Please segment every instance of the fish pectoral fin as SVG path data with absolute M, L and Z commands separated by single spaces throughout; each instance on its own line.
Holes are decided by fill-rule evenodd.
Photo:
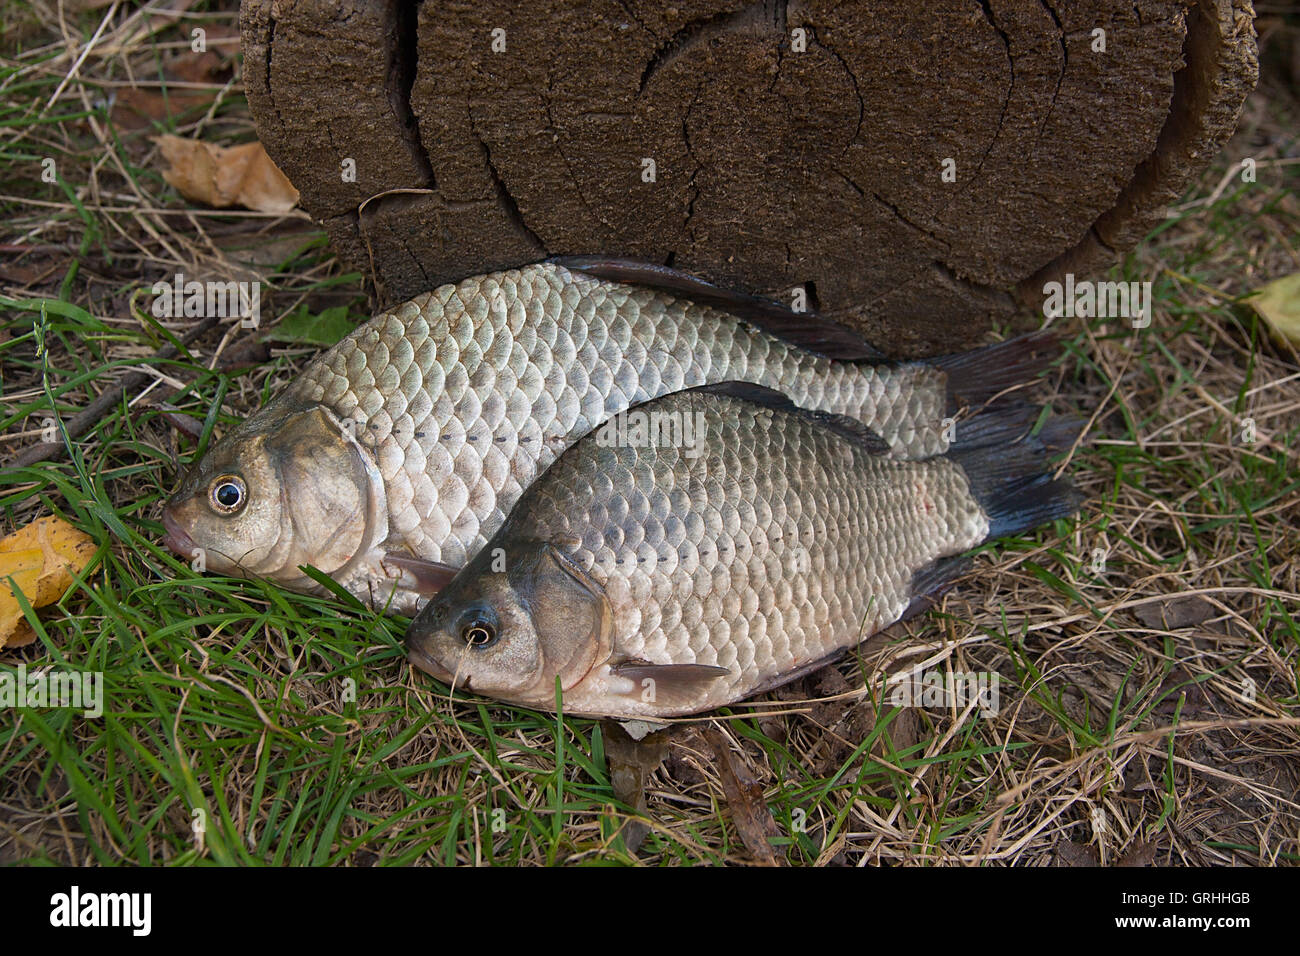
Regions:
M 415 581 L 415 590 L 424 597 L 433 597 L 449 583 L 459 570 L 452 566 L 400 554 L 388 553 L 383 559 L 383 564 L 389 569 L 401 572 L 403 576 L 408 576 Z
M 729 668 L 698 664 L 655 664 L 640 660 L 629 660 L 609 668 L 614 675 L 634 681 L 638 686 L 638 694 L 648 686 L 644 681 L 652 681 L 656 699 L 689 697 L 698 692 L 702 685 L 730 674 Z

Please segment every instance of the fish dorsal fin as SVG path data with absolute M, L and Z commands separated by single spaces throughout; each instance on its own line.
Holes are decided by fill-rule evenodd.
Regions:
M 851 417 L 830 412 L 806 409 L 796 405 L 783 392 L 748 382 L 728 381 L 685 390 L 722 395 L 800 416 L 863 448 L 873 455 L 890 455 L 891 447 L 887 441 L 859 420 Z
M 801 413 L 806 417 L 822 425 L 838 435 L 856 444 L 873 456 L 890 456 L 891 447 L 888 441 L 859 420 L 848 416 L 829 412 L 800 409 Z
M 692 387 L 682 391 L 716 394 L 788 412 L 797 412 L 801 411 L 785 393 L 756 383 L 734 380 Z
M 830 319 L 813 312 L 797 312 L 771 299 L 725 289 L 699 278 L 665 266 L 610 257 L 589 255 L 553 258 L 549 261 L 572 271 L 603 280 L 654 288 L 691 301 L 723 310 L 795 346 L 828 358 L 849 361 L 882 361 L 886 357 L 858 333 Z

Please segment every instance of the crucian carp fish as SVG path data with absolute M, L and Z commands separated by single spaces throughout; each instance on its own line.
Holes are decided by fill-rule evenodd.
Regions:
M 842 326 L 753 297 L 729 293 L 671 270 L 595 258 L 549 261 L 442 286 L 367 322 L 320 356 L 268 404 L 222 438 L 191 470 L 162 510 L 167 545 L 189 559 L 202 551 L 208 570 L 269 580 L 311 594 L 323 590 L 301 567 L 314 566 L 370 607 L 411 615 L 492 536 L 529 483 L 578 438 L 641 402 L 688 387 L 739 379 L 780 390 L 803 406 L 851 416 L 881 435 L 895 457 L 912 460 L 943 452 L 953 412 L 983 403 L 1033 377 L 1055 353 L 1051 338 L 1035 335 L 928 362 L 882 362 L 872 348 Z
M 705 452 L 693 458 L 672 446 L 602 444 L 589 437 L 580 441 L 530 487 L 494 538 L 412 622 L 406 640 L 410 663 L 450 685 L 534 708 L 555 710 L 558 680 L 566 713 L 643 719 L 690 714 L 729 704 L 810 672 L 915 609 L 960 573 L 962 551 L 1075 512 L 1081 500 L 1070 484 L 1046 473 L 1048 447 L 1068 447 L 1080 430 L 1076 422 L 1056 418 L 1030 436 L 1041 408 L 1025 404 L 996 406 L 957 425 L 956 440 L 944 456 L 909 462 L 889 456 L 889 444 L 852 419 L 799 409 L 779 394 L 747 384 L 725 384 L 671 394 L 642 406 L 650 413 L 702 416 Z

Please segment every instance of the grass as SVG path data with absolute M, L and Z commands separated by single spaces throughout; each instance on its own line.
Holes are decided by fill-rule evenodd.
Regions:
M 1272 343 L 1243 297 L 1264 282 L 1300 268 L 1298 103 L 1267 76 L 1229 147 L 1157 231 L 1116 269 L 1114 278 L 1154 281 L 1154 324 L 1142 333 L 1101 321 L 1061 325 L 1068 353 L 1043 386 L 1055 409 L 1093 415 L 1088 439 L 1066 468 L 1091 499 L 1081 517 L 986 547 L 976 572 L 935 611 L 876 636 L 839 664 L 748 704 L 677 726 L 645 789 L 647 835 L 631 850 L 624 826 L 635 810 L 616 788 L 609 725 L 458 697 L 406 667 L 400 644 L 404 624 L 338 598 L 315 598 L 193 571 L 160 547 L 159 506 L 187 462 L 295 374 L 312 350 L 276 349 L 244 368 L 219 361 L 242 342 L 238 328 L 154 369 L 152 384 L 129 395 L 72 444 L 71 459 L 0 471 L 4 531 L 56 513 L 95 538 L 97 558 L 58 605 L 29 615 L 38 642 L 0 653 L 0 666 L 103 672 L 107 695 L 102 719 L 44 707 L 0 712 L 0 862 L 321 865 L 440 863 L 689 864 L 750 861 L 724 793 L 714 747 L 727 745 L 754 776 L 779 831 L 776 856 L 789 864 L 1037 864 L 1150 860 L 1158 863 L 1283 864 L 1300 860 L 1297 580 L 1300 575 L 1300 369 L 1295 352 Z M 184 322 L 157 322 L 139 304 L 150 284 L 175 272 L 257 270 L 271 318 L 345 305 L 359 322 L 366 310 L 361 278 L 338 265 L 309 221 L 188 209 L 161 180 L 149 134 L 164 131 L 234 142 L 253 132 L 237 83 L 213 83 L 211 102 L 137 130 L 120 129 L 101 102 L 125 78 L 166 90 L 165 63 L 195 23 L 230 25 L 231 11 L 197 5 L 193 22 L 119 13 L 71 82 L 63 32 L 88 42 L 106 10 L 48 27 L 35 18 L 42 7 L 16 5 L 2 15 L 17 47 L 0 59 L 0 244 L 31 249 L 0 268 L 0 454 L 9 459 L 185 330 Z M 999 712 L 891 706 L 885 678 L 922 663 L 928 668 L 1000 675 Z M 1260 159 L 1258 183 L 1231 185 L 1208 202 L 1226 171 L 1244 154 Z M 170 415 L 190 416 L 202 429 L 195 443 L 172 428 Z M 55 158 L 58 182 L 40 182 L 42 157 Z M 1243 418 L 1255 420 L 1257 442 L 1242 442 Z

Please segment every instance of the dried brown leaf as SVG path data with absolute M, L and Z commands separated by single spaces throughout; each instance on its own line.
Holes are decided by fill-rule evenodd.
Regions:
M 1147 627 L 1169 630 L 1175 630 L 1200 624 L 1216 615 L 1219 611 L 1212 603 L 1197 595 L 1175 597 L 1161 602 L 1143 605 L 1133 609 L 1134 615 Z
M 288 212 L 298 201 L 298 192 L 271 160 L 259 142 L 227 147 L 196 140 L 190 140 L 168 134 L 155 139 L 168 166 L 163 173 L 165 179 L 188 199 L 219 208 L 240 206 L 257 211 L 276 213 Z
M 212 49 L 201 52 L 187 50 L 168 59 L 161 73 L 170 84 L 209 84 L 211 89 L 196 89 L 190 86 L 170 85 L 166 91 L 149 86 L 134 86 L 121 89 L 114 95 L 111 116 L 113 123 L 124 129 L 141 129 L 172 116 L 179 116 L 211 104 L 222 85 L 232 77 L 234 69 L 234 56 L 238 50 L 238 34 L 226 38 L 215 23 L 206 27 L 209 43 L 219 39 L 215 34 L 222 33 L 222 49 L 220 53 Z
M 756 861 L 765 866 L 780 865 L 768 838 L 782 835 L 764 799 L 762 787 L 740 760 L 734 756 L 726 739 L 719 731 L 713 730 L 707 736 L 717 758 L 717 770 L 731 817 L 744 844 Z
M 1092 846 L 1061 839 L 1056 845 L 1056 865 L 1070 867 L 1095 867 L 1099 865 L 1097 850 Z
M 642 815 L 647 809 L 645 790 L 649 778 L 662 763 L 668 752 L 668 739 L 670 731 L 649 732 L 640 740 L 633 739 L 617 721 L 605 720 L 601 723 L 611 782 L 616 798 Z M 635 853 L 650 828 L 646 823 L 632 819 L 625 825 L 622 832 L 624 843 L 629 852 Z
M 1118 867 L 1142 867 L 1149 866 L 1153 863 L 1155 856 L 1155 847 L 1146 841 L 1140 839 L 1114 863 Z

